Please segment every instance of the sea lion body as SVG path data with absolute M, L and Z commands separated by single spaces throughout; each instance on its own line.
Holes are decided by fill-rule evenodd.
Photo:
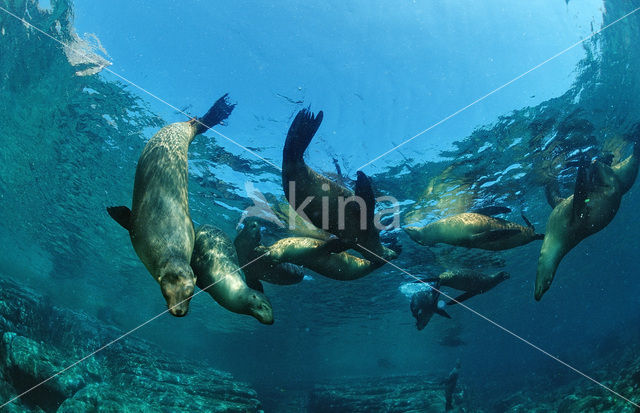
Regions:
M 358 279 L 372 272 L 378 266 L 370 261 L 345 252 L 336 253 L 324 252 L 322 248 L 327 242 L 313 238 L 295 237 L 289 237 L 278 241 L 269 247 L 258 247 L 257 254 L 266 253 L 265 258 L 277 263 L 291 263 L 311 270 L 326 277 L 337 280 L 346 281 Z
M 227 118 L 234 106 L 227 103 L 225 95 L 214 104 L 202 119 L 170 124 L 164 127 L 151 138 L 143 150 L 138 162 L 135 176 L 132 205 L 131 210 L 124 206 L 106 208 L 112 218 L 129 231 L 132 244 L 137 254 L 147 269 L 160 285 L 170 313 L 176 316 L 183 316 L 187 314 L 190 299 L 193 293 L 196 281 L 190 263 L 195 237 L 193 225 L 190 216 L 188 200 L 188 148 L 195 136 Z
M 575 204 L 575 194 L 559 202 L 552 211 L 548 220 L 538 262 L 534 299 L 539 301 L 545 292 L 549 289 L 562 258 L 581 241 L 605 228 L 614 218 L 619 208 L 623 196 L 632 186 L 637 176 L 639 164 L 638 143 L 634 148 L 634 154 L 612 167 L 598 161 L 589 166 L 593 182 L 589 187 L 589 191 L 582 207 Z M 575 213 L 583 208 L 585 212 L 579 216 Z
M 302 209 L 309 221 L 315 226 L 335 235 L 348 248 L 353 248 L 372 261 L 386 261 L 397 258 L 398 253 L 382 245 L 379 238 L 379 231 L 373 223 L 375 201 L 369 178 L 359 170 L 355 192 L 327 178 L 308 167 L 303 158 L 305 152 L 322 121 L 323 113 L 319 112 L 316 118 L 309 110 L 304 109 L 298 113 L 289 130 L 283 151 L 282 179 L 284 194 L 295 211 L 305 202 L 310 202 Z M 291 191 L 294 185 L 296 191 Z
M 464 301 L 476 295 L 484 293 L 490 290 L 502 282 L 510 278 L 509 274 L 503 271 L 489 275 L 486 275 L 477 271 L 469 270 L 456 270 L 452 271 L 445 271 L 438 276 L 441 285 L 463 291 L 465 291 L 465 293 L 446 303 L 450 305 Z
M 412 239 L 422 245 L 431 246 L 441 243 L 470 248 L 476 248 L 495 251 L 508 249 L 523 245 L 537 239 L 542 239 L 542 235 L 536 234 L 534 228 L 529 226 L 524 226 L 502 219 L 476 213 L 468 212 L 444 218 L 423 227 L 405 227 L 404 229 Z
M 191 260 L 191 265 L 197 280 L 196 285 L 207 292 L 215 301 L 228 310 L 240 314 L 251 315 L 264 324 L 273 324 L 273 313 L 271 304 L 265 295 L 248 287 L 238 264 L 238 259 L 232 241 L 219 229 L 205 224 L 196 231 L 194 248 Z

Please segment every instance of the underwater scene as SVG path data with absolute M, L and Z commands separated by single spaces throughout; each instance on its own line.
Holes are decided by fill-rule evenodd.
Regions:
M 0 0 L 0 412 L 51 412 L 640 412 L 640 275 L 638 271 L 640 187 L 636 183 L 640 159 L 640 0 L 438 1 L 176 1 Z

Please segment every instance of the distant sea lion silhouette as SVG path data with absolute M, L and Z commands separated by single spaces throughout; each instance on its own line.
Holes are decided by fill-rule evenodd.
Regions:
M 219 229 L 209 225 L 203 225 L 195 232 L 195 243 L 191 262 L 191 266 L 196 277 L 196 285 L 210 294 L 215 301 L 228 310 L 240 314 L 251 315 L 264 324 L 273 324 L 274 320 L 272 307 L 267 297 L 262 293 L 248 287 L 239 266 L 235 248 L 231 240 Z
M 613 166 L 609 166 L 606 162 L 596 161 L 579 165 L 574 194 L 565 199 L 560 198 L 547 188 L 547 198 L 553 209 L 548 219 L 545 238 L 542 245 L 538 262 L 534 297 L 538 302 L 550 287 L 560 262 L 565 255 L 581 241 L 605 228 L 614 218 L 619 208 L 623 196 L 634 183 L 638 173 L 640 154 L 640 146 L 636 140 L 633 148 L 633 152 L 629 157 Z
M 458 290 L 465 291 L 463 294 L 448 302 L 447 305 L 453 305 L 471 298 L 476 295 L 484 293 L 488 291 L 504 281 L 510 278 L 509 273 L 502 271 L 488 275 L 482 273 L 478 271 L 466 269 L 446 271 L 442 273 L 437 277 L 430 279 L 424 279 L 414 282 L 438 281 L 441 286 L 453 288 Z
M 508 249 L 527 244 L 535 240 L 543 239 L 545 235 L 535 233 L 535 227 L 522 215 L 527 227 L 502 219 L 472 212 L 468 212 L 447 217 L 421 227 L 410 226 L 403 229 L 415 241 L 421 245 L 430 246 L 441 243 L 470 248 L 476 248 L 495 251 Z
M 229 116 L 235 105 L 228 103 L 226 93 L 209 110 L 202 118 L 167 125 L 154 135 L 145 146 L 139 159 L 136 171 L 131 209 L 125 206 L 111 207 L 107 208 L 108 214 L 129 232 L 132 244 L 137 254 L 147 269 L 160 285 L 162 293 L 166 300 L 170 313 L 175 316 L 183 316 L 187 314 L 196 281 L 190 263 L 194 242 L 194 230 L 190 215 L 188 201 L 188 148 L 195 136 L 220 123 Z
M 335 253 L 350 248 L 354 249 L 373 262 L 396 259 L 398 253 L 382 245 L 379 238 L 379 230 L 374 226 L 375 199 L 370 180 L 363 172 L 358 171 L 354 192 L 336 183 L 308 167 L 302 157 L 324 118 L 322 111 L 316 116 L 307 109 L 303 109 L 296 116 L 289 129 L 283 150 L 282 181 L 286 198 L 295 211 L 303 206 L 306 217 L 312 224 L 338 237 L 335 241 Z M 340 196 L 346 202 L 343 208 L 339 204 Z M 340 209 L 344 210 L 344 219 L 340 219 Z M 312 200 L 305 206 L 303 205 L 308 196 Z M 289 187 L 295 183 L 295 192 L 291 192 Z M 362 204 L 354 200 L 359 199 Z

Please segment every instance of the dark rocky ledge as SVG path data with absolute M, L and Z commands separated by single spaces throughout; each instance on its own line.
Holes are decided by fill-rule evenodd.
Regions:
M 260 406 L 256 392 L 247 385 L 234 380 L 231 375 L 187 360 L 179 360 L 152 344 L 129 336 L 52 379 L 4 408 L 8 412 L 79 412 L 83 411 L 154 412 L 194 411 L 215 412 L 259 412 Z M 9 400 L 123 334 L 123 332 L 84 314 L 50 306 L 39 294 L 0 278 L 0 404 Z

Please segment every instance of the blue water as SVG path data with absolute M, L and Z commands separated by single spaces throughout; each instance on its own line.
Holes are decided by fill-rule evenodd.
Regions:
M 516 222 L 522 210 L 541 231 L 550 212 L 543 193 L 544 174 L 571 158 L 578 151 L 622 150 L 622 143 L 606 141 L 625 132 L 640 116 L 640 55 L 635 41 L 640 33 L 640 11 L 558 57 L 554 56 L 640 5 L 640 1 L 486 1 L 481 3 L 386 1 L 261 2 L 77 1 L 41 2 L 40 10 L 25 0 L 0 4 L 66 43 L 86 38 L 85 47 L 111 63 L 109 70 L 82 77 L 61 46 L 0 10 L 0 217 L 0 274 L 50 296 L 52 305 L 81 310 L 127 330 L 135 327 L 166 309 L 158 288 L 134 253 L 127 234 L 107 216 L 105 206 L 129 204 L 136 162 L 146 140 L 163 125 L 187 119 L 175 109 L 201 116 L 216 98 L 227 92 L 238 105 L 220 133 L 280 166 L 285 135 L 293 116 L 303 107 L 324 111 L 325 119 L 306 155 L 307 163 L 320 172 L 335 173 L 334 157 L 349 180 L 366 163 L 470 104 L 475 104 L 365 168 L 379 193 L 394 196 L 401 201 L 401 224 L 425 222 L 483 205 L 508 205 Z M 203 294 L 194 298 L 187 318 L 162 317 L 134 333 L 188 358 L 196 358 L 252 384 L 259 392 L 278 387 L 304 388 L 318 381 L 337 378 L 423 372 L 443 375 L 461 358 L 465 385 L 513 392 L 551 377 L 572 377 L 572 371 L 463 308 L 451 308 L 452 320 L 435 317 L 424 331 L 417 331 L 409 310 L 409 300 L 400 289 L 407 277 L 389 265 L 362 279 L 343 283 L 315 276 L 295 286 L 265 286 L 277 319 L 273 326 L 259 325 L 254 319 L 227 312 Z M 403 252 L 395 264 L 415 274 L 434 274 L 453 266 L 476 264 L 485 272 L 508 270 L 512 279 L 467 303 L 476 311 L 588 374 L 594 348 L 606 338 L 639 333 L 640 285 L 637 281 L 638 223 L 635 214 L 640 198 L 637 185 L 626 194 L 616 218 L 606 229 L 582 242 L 563 260 L 551 289 L 539 304 L 532 299 L 539 242 L 498 254 L 447 248 L 430 251 L 400 234 Z M 251 182 L 272 201 L 284 199 L 278 169 L 211 131 L 195 140 L 190 149 L 190 207 L 195 224 L 216 224 L 233 237 L 241 212 L 250 205 L 244 183 Z M 593 131 L 584 135 L 577 129 L 562 136 L 535 136 L 535 127 L 549 122 L 555 126 L 575 120 L 592 122 Z M 467 343 L 456 348 L 438 343 L 449 334 Z M 474 102 L 552 57 L 548 62 L 478 102 Z M 563 170 L 561 183 L 570 190 L 574 176 Z

